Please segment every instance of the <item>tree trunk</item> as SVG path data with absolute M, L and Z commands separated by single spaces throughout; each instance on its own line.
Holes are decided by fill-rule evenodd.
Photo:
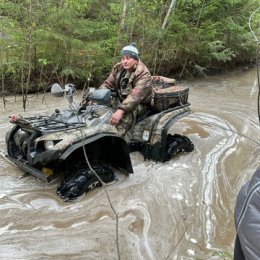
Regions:
M 157 65 L 158 55 L 158 50 L 161 38 L 162 38 L 162 35 L 166 27 L 168 19 L 174 8 L 176 4 L 176 0 L 172 0 L 167 12 L 160 30 L 158 36 L 155 49 L 154 66 L 153 75 L 156 75 L 156 73 L 158 69 Z
M 29 2 L 28 12 L 29 22 L 28 43 L 28 67 L 27 78 L 26 82 L 25 91 L 23 94 L 23 108 L 25 111 L 26 107 L 26 104 L 28 95 L 28 91 L 31 77 L 32 61 L 32 51 L 33 47 L 32 40 L 32 4 L 31 0 Z
M 2 76 L 1 74 L 2 80 L 2 96 L 4 108 L 5 108 L 6 103 L 5 94 L 5 83 L 4 85 L 5 76 L 4 71 L 3 64 L 1 64 L 2 70 Z
M 127 4 L 126 0 L 122 0 L 122 9 L 120 21 L 120 24 L 117 37 L 117 42 L 115 48 L 113 61 L 114 63 L 116 62 L 116 58 L 118 55 L 119 50 L 120 40 L 122 38 L 121 36 L 123 33 L 125 25 L 126 14 L 127 8 Z
M 129 38 L 129 42 L 133 42 L 134 31 L 135 25 L 135 21 L 134 17 L 132 17 L 131 25 L 130 27 Z M 134 13 L 135 14 L 131 16 L 133 16 L 135 15 L 136 9 L 137 0 L 134 0 L 132 6 L 131 10 L 132 9 Z
M 120 24 L 120 30 L 123 31 L 124 29 L 125 24 L 126 14 L 127 7 L 126 0 L 122 0 L 122 10 Z
M 172 1 L 169 7 L 163 23 L 161 29 L 164 30 L 166 26 L 168 19 L 174 8 L 176 4 L 176 0 L 172 0 Z

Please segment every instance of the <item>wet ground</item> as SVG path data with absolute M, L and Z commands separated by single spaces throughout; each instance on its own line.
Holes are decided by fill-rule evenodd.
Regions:
M 128 177 L 117 172 L 118 182 L 106 188 L 117 216 L 112 211 L 104 188 L 98 188 L 72 202 L 63 202 L 56 194 L 58 180 L 50 184 L 42 182 L 31 176 L 20 178 L 22 171 L 0 158 L 0 211 L 1 215 L 0 230 L 0 259 L 21 259 L 26 260 L 57 259 L 95 259 L 110 260 L 117 259 L 128 260 L 152 260 L 225 259 L 232 259 L 233 247 L 235 234 L 233 216 L 236 196 L 241 186 L 250 178 L 260 162 L 260 128 L 257 115 L 257 92 L 256 71 L 254 69 L 185 83 L 190 86 L 189 100 L 191 104 L 192 114 L 176 123 L 170 131 L 188 136 L 196 146 L 193 152 L 176 156 L 166 163 L 157 163 L 143 160 L 142 156 L 138 153 L 131 154 L 135 174 Z M 30 115 L 40 112 L 52 113 L 56 107 L 66 107 L 66 100 L 53 97 L 48 94 L 43 101 L 43 96 L 30 95 L 27 111 L 23 113 L 21 97 L 7 97 L 8 101 L 6 108 L 2 110 L 0 117 L 0 149 L 5 150 L 4 136 L 9 127 L 8 116 L 13 114 Z

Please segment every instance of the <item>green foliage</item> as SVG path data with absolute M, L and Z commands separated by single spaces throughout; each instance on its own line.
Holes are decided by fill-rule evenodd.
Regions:
M 229 252 L 221 250 L 212 249 L 210 251 L 210 255 L 215 258 L 213 259 L 224 260 L 232 260 L 233 258 L 231 254 Z M 195 260 L 204 260 L 208 259 L 208 257 L 204 258 L 202 258 L 196 257 Z
M 260 0 L 211 0 L 179 0 L 167 19 L 166 17 L 171 1 L 167 0 L 132 0 L 126 1 L 126 14 L 123 18 L 122 5 L 125 1 L 113 0 L 46 0 L 32 0 L 20 1 L 2 0 L 0 4 L 0 63 L 2 74 L 8 82 L 14 85 L 18 85 L 32 73 L 30 78 L 31 84 L 44 86 L 58 79 L 64 83 L 72 79 L 75 83 L 84 84 L 89 75 L 97 85 L 107 76 L 113 64 L 119 60 L 119 54 L 121 47 L 130 42 L 136 42 L 141 54 L 141 58 L 145 61 L 152 73 L 182 77 L 186 75 L 205 75 L 208 71 L 223 68 L 227 63 L 229 67 L 247 63 L 252 60 L 256 49 L 255 40 L 248 26 L 249 17 L 259 6 Z M 259 13 L 250 21 L 257 38 L 259 35 Z M 161 27 L 166 18 L 166 28 Z
M 218 256 L 219 258 L 220 259 L 225 260 L 229 260 L 233 259 L 232 255 L 228 252 L 219 250 L 217 251 L 216 249 L 214 252 L 213 250 L 212 256 Z

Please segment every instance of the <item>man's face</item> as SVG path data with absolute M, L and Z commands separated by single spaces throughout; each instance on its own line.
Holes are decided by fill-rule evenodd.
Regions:
M 122 66 L 125 68 L 123 69 L 129 70 L 133 68 L 138 61 L 129 56 L 122 56 L 121 60 Z

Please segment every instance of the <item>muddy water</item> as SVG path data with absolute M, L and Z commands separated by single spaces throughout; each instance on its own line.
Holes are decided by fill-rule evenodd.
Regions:
M 241 72 L 189 82 L 192 114 L 178 122 L 170 131 L 183 134 L 190 138 L 196 147 L 192 153 L 180 155 L 163 164 L 143 160 L 142 156 L 138 153 L 131 154 L 135 174 L 129 177 L 116 172 L 120 181 L 106 188 L 118 217 L 118 229 L 116 229 L 116 218 L 110 206 L 103 188 L 99 188 L 73 202 L 63 202 L 56 194 L 58 180 L 48 184 L 29 176 L 21 178 L 22 171 L 0 158 L 0 211 L 1 215 L 0 228 L 0 259 L 57 259 L 100 259 L 109 260 L 118 259 L 117 244 L 119 247 L 120 259 L 126 260 L 205 259 L 231 259 L 235 234 L 233 219 L 233 212 L 237 193 L 244 182 L 250 178 L 260 161 L 260 128 L 258 123 L 256 101 L 257 95 L 256 70 L 250 70 Z M 22 112 L 21 98 L 8 97 L 7 107 L 2 110 L 0 117 L 0 149 L 5 150 L 4 136 L 9 127 L 8 116 L 12 114 L 31 115 L 37 112 L 50 113 L 57 107 L 66 107 L 67 101 L 46 95 L 45 100 L 32 94 L 29 98 L 28 111 Z M 118 230 L 118 242 L 116 239 Z

